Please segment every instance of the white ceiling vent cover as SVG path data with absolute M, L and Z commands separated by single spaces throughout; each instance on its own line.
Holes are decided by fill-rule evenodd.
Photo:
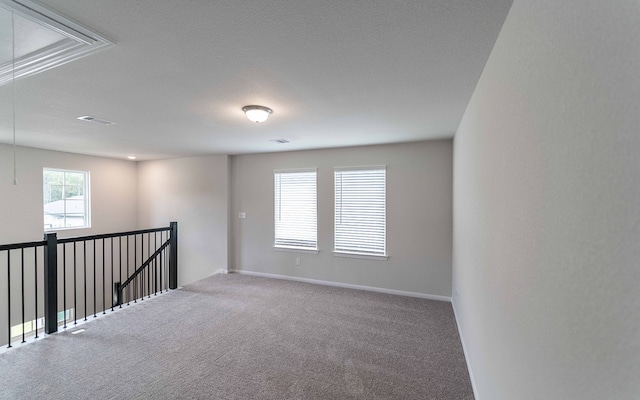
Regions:
M 78 120 L 81 120 L 89 122 L 97 123 L 103 125 L 113 125 L 116 123 L 102 119 L 87 115 L 86 115 L 84 116 L 77 117 Z

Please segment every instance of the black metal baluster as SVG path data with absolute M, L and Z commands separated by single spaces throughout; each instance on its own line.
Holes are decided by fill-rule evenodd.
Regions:
M 142 296 L 144 300 L 145 292 L 145 279 L 148 279 L 148 266 L 145 266 L 142 275 L 142 283 L 141 281 L 142 289 Z M 143 263 L 145 262 L 148 256 L 148 253 L 146 256 L 142 257 Z M 144 249 L 144 234 L 142 234 L 142 239 L 143 247 Z M 149 244 L 147 240 L 147 249 Z M 147 238 L 148 240 L 148 235 Z
M 137 235 L 134 235 L 134 259 L 133 257 L 134 263 L 134 272 L 138 271 L 137 270 L 137 265 L 135 264 L 137 261 Z M 136 277 L 133 282 L 134 298 L 134 303 L 137 303 L 137 296 L 138 298 L 137 289 L 137 277 Z
M 140 284 L 140 296 L 141 300 L 144 300 L 144 270 L 142 267 L 143 262 L 144 258 L 144 234 L 140 234 L 141 240 L 141 245 L 140 252 L 141 260 L 139 265 L 142 270 L 140 273 L 139 286 Z
M 169 246 L 168 248 L 167 246 L 164 251 L 164 259 L 163 272 L 165 280 L 165 287 L 168 292 L 168 284 L 169 280 L 168 277 L 168 271 L 167 264 L 169 260 L 168 254 L 170 250 Z M 169 232 L 167 232 L 167 236 L 166 240 L 169 240 Z
M 83 260 L 84 272 L 83 276 L 84 280 L 84 321 L 87 321 L 87 291 L 86 272 L 87 274 L 86 265 L 87 264 L 86 257 L 86 240 L 84 240 L 83 243 Z
M 141 301 L 145 300 L 144 299 L 144 272 L 145 274 L 144 268 L 141 272 L 140 285 L 140 293 Z M 139 236 L 141 236 L 141 257 L 140 268 L 142 268 L 142 266 L 144 258 L 144 233 L 143 233 Z
M 94 318 L 98 317 L 97 316 L 97 303 L 96 276 L 96 241 L 94 238 L 93 243 L 93 296 L 94 314 Z
M 77 263 L 77 254 L 76 243 L 74 240 L 73 245 L 73 278 L 74 284 L 73 284 L 74 306 L 74 325 L 78 324 L 77 323 L 77 267 L 76 269 Z
M 147 290 L 148 298 L 152 297 L 151 296 L 151 268 L 151 261 L 147 266 L 146 268 L 147 272 Z M 148 247 L 148 252 L 147 257 L 149 258 L 151 255 L 151 242 L 150 233 L 148 233 L 147 236 L 148 240 L 148 244 L 147 249 Z
M 150 263 L 145 266 L 146 287 L 147 298 L 148 296 L 149 298 L 150 292 Z M 149 259 L 151 254 L 150 251 L 150 243 L 151 245 L 150 233 L 147 233 L 147 255 L 145 261 Z
M 164 250 L 161 250 L 159 255 L 158 264 L 158 270 L 159 290 L 162 295 L 163 292 L 163 281 L 162 264 L 163 254 Z M 163 238 L 163 233 L 161 230 L 160 235 L 160 239 L 159 241 L 161 247 L 164 243 Z
M 24 248 L 21 248 L 21 295 L 22 329 L 22 342 L 20 343 L 25 343 L 25 312 L 24 289 Z
M 153 277 L 154 285 L 154 296 L 157 296 L 157 290 L 158 286 L 157 277 L 157 256 L 156 256 L 153 261 L 153 269 L 154 273 Z M 154 249 L 157 250 L 157 232 L 154 232 Z
M 37 252 L 38 248 L 36 245 L 34 248 L 34 282 L 35 282 L 34 286 L 35 290 L 34 289 L 35 297 L 35 318 L 34 316 L 35 322 L 35 338 L 38 338 L 38 305 L 37 274 L 37 270 L 38 264 L 37 259 Z
M 66 291 L 66 243 L 62 243 L 63 257 L 63 263 L 62 267 L 63 277 L 63 309 L 64 317 L 63 328 L 67 328 L 67 320 Z
M 162 265 L 164 249 L 160 253 L 160 266 L 159 264 L 160 271 L 159 276 L 161 293 L 164 293 L 163 289 L 163 272 Z M 163 235 L 161 231 L 161 233 L 161 243 L 163 243 L 162 237 Z
M 157 249 L 155 247 L 156 242 L 154 237 L 153 244 L 150 236 L 148 236 L 148 241 L 149 255 L 147 259 L 149 262 L 147 266 L 148 277 L 151 281 L 148 286 L 149 296 L 151 295 L 151 291 L 153 290 L 154 286 L 153 280 L 155 279 L 155 271 L 153 271 L 154 266 L 151 257 Z
M 166 247 L 167 254 L 164 259 L 165 280 L 165 284 L 167 287 L 167 293 L 171 287 L 171 272 L 169 271 L 171 266 L 171 253 L 173 250 L 170 245 Z M 170 240 L 171 233 L 167 233 L 167 240 Z
M 122 284 L 122 236 L 120 236 L 119 239 L 119 283 Z M 119 304 L 119 308 L 122 308 L 123 300 L 124 299 L 118 298 Z
M 158 264 L 158 268 L 159 288 L 161 293 L 163 292 L 163 288 L 162 284 L 163 282 L 163 275 L 162 270 L 163 272 L 162 265 L 162 259 L 164 250 L 161 250 L 159 257 Z M 161 246 L 164 244 L 163 237 L 163 232 L 160 232 L 160 235 L 159 246 Z
M 146 292 L 147 296 L 149 293 L 149 289 L 148 291 L 149 285 L 149 265 L 148 265 L 144 267 L 145 269 L 143 276 L 143 288 L 145 285 L 145 277 L 146 279 Z M 147 233 L 147 254 L 145 258 L 142 259 L 145 261 L 149 258 L 150 254 L 150 240 L 149 233 Z
M 129 253 L 129 235 L 127 235 L 127 246 L 126 250 L 127 262 L 127 280 L 130 275 L 129 258 L 130 260 Z M 130 298 L 131 293 L 130 288 L 127 288 L 128 294 L 128 300 L 127 305 L 130 305 Z
M 143 271 L 139 271 L 139 275 L 138 275 L 136 283 L 137 283 L 137 296 L 142 300 L 140 301 L 144 300 L 144 296 L 143 275 L 144 271 L 142 270 Z M 141 233 L 141 241 L 140 252 L 141 260 L 143 257 L 144 249 L 143 240 L 143 236 Z M 138 268 L 136 269 L 141 270 L 142 268 L 141 269 L 142 261 L 138 264 L 136 261 Z
M 7 325 L 8 335 L 8 348 L 11 348 L 11 291 L 11 284 L 10 271 L 11 267 L 10 256 L 10 250 L 7 250 L 7 293 L 8 299 L 7 303 L 8 305 L 7 309 L 8 321 Z
M 115 287 L 114 286 L 114 244 L 113 237 L 111 237 L 110 240 L 110 245 L 111 265 L 111 288 Z M 114 299 L 112 294 L 112 302 L 111 311 L 114 311 Z
M 103 301 L 102 305 L 103 311 L 103 315 L 106 314 L 106 306 L 105 285 L 105 240 L 106 239 L 102 238 L 102 287 Z

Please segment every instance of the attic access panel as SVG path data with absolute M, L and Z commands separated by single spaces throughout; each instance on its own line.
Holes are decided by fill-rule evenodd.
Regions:
M 0 86 L 12 80 L 14 50 L 15 52 L 15 79 L 39 73 L 104 49 L 114 45 L 114 43 L 97 33 L 77 23 L 34 1 L 28 0 L 0 0 Z M 12 41 L 15 27 L 15 51 Z M 12 23 L 12 13 L 14 18 Z

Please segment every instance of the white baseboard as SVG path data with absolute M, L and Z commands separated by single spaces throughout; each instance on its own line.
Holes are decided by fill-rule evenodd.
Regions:
M 210 275 L 224 274 L 227 274 L 229 271 L 225 269 L 219 269 L 215 271 Z
M 231 269 L 227 272 L 263 277 L 301 282 L 314 284 L 369 291 L 397 295 L 420 298 L 440 301 L 451 302 L 451 297 L 436 295 L 425 294 L 421 293 L 404 291 L 359 285 L 328 281 L 305 278 L 283 275 L 267 273 L 242 270 Z
M 475 400 L 480 400 L 476 386 L 474 375 L 471 367 L 469 355 L 463 334 L 462 333 L 456 310 L 455 304 L 452 301 L 452 307 L 454 312 L 454 316 L 456 323 L 459 335 L 462 345 L 467 367 L 469 374 L 473 392 Z

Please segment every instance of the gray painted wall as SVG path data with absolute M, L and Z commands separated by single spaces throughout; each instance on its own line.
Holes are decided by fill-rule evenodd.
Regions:
M 91 219 L 91 229 L 60 230 L 57 237 L 79 236 L 136 229 L 137 221 L 136 205 L 137 201 L 137 170 L 134 162 L 22 147 L 17 147 L 18 186 L 13 186 L 13 146 L 0 144 L 0 220 L 0 243 L 12 243 L 26 241 L 43 240 L 43 167 L 52 168 L 90 171 Z
M 18 186 L 13 186 L 13 147 L 0 144 L 0 244 L 39 241 L 43 239 L 43 167 L 89 171 L 90 177 L 91 228 L 56 231 L 58 238 L 134 230 L 137 226 L 137 168 L 134 162 L 21 147 L 17 147 Z M 11 283 L 11 325 L 21 324 L 21 286 L 20 251 L 13 251 L 11 255 L 12 262 Z M 25 261 L 24 275 L 25 283 L 25 320 L 35 320 L 34 287 L 34 254 L 30 249 L 24 253 Z M 7 307 L 0 308 L 0 343 L 7 343 Z M 6 252 L 3 252 L 0 262 L 0 269 L 3 273 L 0 283 L 0 293 L 7 294 L 6 266 Z M 96 304 L 102 308 L 102 277 L 99 268 L 95 283 L 100 289 Z M 40 254 L 38 264 L 38 287 L 43 291 L 43 259 Z M 62 283 L 62 254 L 59 254 L 58 282 Z M 75 312 L 81 316 L 85 313 L 83 301 L 79 301 Z M 67 293 L 67 308 L 72 308 L 73 296 L 70 289 Z M 38 317 L 43 315 L 43 296 L 39 296 Z M 87 260 L 93 260 L 92 242 L 87 249 Z M 105 275 L 110 276 L 110 258 L 107 254 Z M 93 296 L 89 296 L 87 312 L 93 312 Z M 73 287 L 73 277 L 67 273 L 67 287 Z M 72 255 L 67 254 L 67 272 L 71 267 Z M 90 270 L 88 279 L 89 288 L 93 286 L 93 274 Z M 63 291 L 59 290 L 59 305 L 63 306 Z M 97 244 L 97 253 L 101 257 L 102 242 Z M 104 297 L 110 302 L 110 289 L 107 289 L 109 294 Z M 6 297 L 0 302 L 6 305 Z M 81 247 L 77 254 L 82 257 Z M 78 285 L 79 294 L 82 285 Z
M 232 156 L 232 187 L 233 255 L 229 267 L 241 270 L 282 275 L 441 296 L 451 296 L 452 176 L 452 140 L 437 141 L 366 147 Z M 376 261 L 333 256 L 333 166 L 387 165 L 387 239 L 388 261 Z M 273 169 L 318 168 L 318 243 L 320 251 L 317 255 L 278 251 L 272 249 L 274 233 Z M 239 219 L 237 214 L 246 211 L 246 219 Z M 297 267 L 294 260 L 301 257 L 302 264 Z
M 452 141 L 444 140 L 428 142 L 355 148 L 240 156 L 211 156 L 139 162 L 132 162 L 25 148 L 19 148 L 20 186 L 11 186 L 11 147 L 2 145 L 3 176 L 8 195 L 1 198 L 3 225 L 12 228 L 0 230 L 3 243 L 40 239 L 42 235 L 42 183 L 41 170 L 43 166 L 91 171 L 92 211 L 92 229 L 61 232 L 61 237 L 166 226 L 172 220 L 179 221 L 180 241 L 180 269 L 179 284 L 186 284 L 226 268 L 270 273 L 447 297 L 451 295 L 451 217 Z M 334 257 L 331 252 L 333 243 L 333 166 L 388 165 L 388 262 Z M 273 251 L 273 169 L 307 167 L 319 167 L 319 256 Z M 238 211 L 247 211 L 247 220 L 237 218 Z M 295 267 L 295 257 L 302 257 L 302 266 Z
M 171 221 L 177 221 L 179 234 L 179 271 L 178 284 L 183 285 L 208 276 L 220 269 L 227 270 L 228 234 L 228 210 L 229 176 L 227 156 L 206 156 L 200 157 L 138 162 L 139 179 L 138 192 L 138 225 L 140 229 L 162 226 L 166 226 Z
M 640 155 L 640 40 L 640 9 L 636 0 L 623 0 L 612 3 L 597 1 L 515 1 L 454 139 L 454 204 L 453 299 L 478 396 L 482 400 L 519 399 L 628 399 L 640 397 L 640 301 L 637 294 L 640 286 Z
M 174 220 L 179 222 L 180 243 L 179 260 L 180 267 L 179 284 L 185 284 L 207 276 L 220 269 L 227 269 L 228 239 L 229 159 L 226 155 L 142 162 L 135 162 L 20 147 L 17 148 L 19 186 L 13 186 L 13 147 L 0 144 L 0 244 L 41 240 L 43 236 L 42 167 L 90 171 L 91 229 L 58 230 L 58 237 L 81 236 L 166 226 Z M 15 289 L 12 293 L 12 325 L 19 324 L 20 312 L 19 291 Z M 34 319 L 33 286 L 27 284 L 26 320 Z M 32 252 L 26 255 L 25 282 L 34 282 Z M 100 261 L 95 283 L 99 289 L 97 302 L 98 308 L 102 306 Z M 16 269 L 12 275 L 12 287 L 20 287 L 20 276 Z M 86 250 L 89 263 L 93 258 L 93 250 L 91 242 Z M 0 343 L 6 343 L 6 327 L 0 330 Z M 105 276 L 110 276 L 110 257 L 107 253 Z M 6 322 L 6 308 L 0 308 L 0 321 Z M 84 316 L 83 301 L 76 308 L 77 315 Z M 0 279 L 0 292 L 6 293 L 6 282 Z M 96 253 L 101 257 L 103 245 L 99 241 Z M 0 263 L 2 270 L 6 270 L 6 258 L 1 258 Z M 93 312 L 93 301 L 89 299 L 87 312 Z M 89 273 L 89 287 L 93 286 L 93 275 Z M 68 293 L 67 305 L 72 304 L 72 294 Z M 72 276 L 67 276 L 68 286 L 72 286 Z M 40 273 L 39 285 L 42 290 L 42 274 Z M 40 303 L 39 311 L 40 317 L 44 308 Z M 77 252 L 82 259 L 82 248 Z M 41 270 L 43 261 L 38 261 Z M 11 256 L 19 257 L 19 253 Z

